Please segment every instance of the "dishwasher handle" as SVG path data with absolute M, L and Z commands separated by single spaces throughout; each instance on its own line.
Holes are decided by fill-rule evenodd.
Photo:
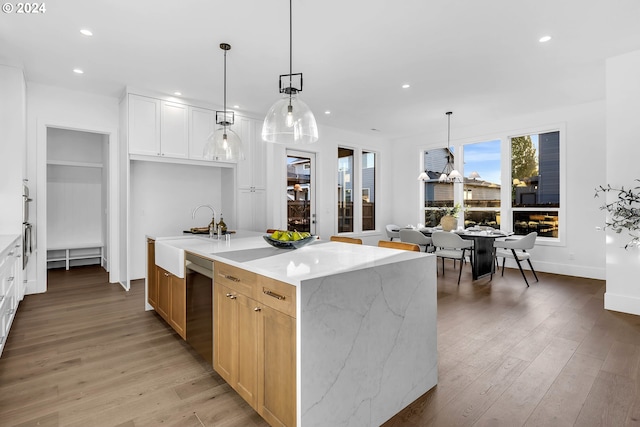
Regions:
M 213 275 L 213 270 L 211 269 L 206 268 L 187 260 L 185 265 L 186 269 L 191 270 L 195 272 L 203 275 L 213 280 L 214 276 Z

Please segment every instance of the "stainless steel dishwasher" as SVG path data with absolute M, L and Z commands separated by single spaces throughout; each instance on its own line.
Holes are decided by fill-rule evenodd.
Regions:
M 187 342 L 213 367 L 213 336 L 212 313 L 213 299 L 213 263 L 214 262 L 186 252 L 186 266 L 185 270 L 186 278 L 186 310 L 187 332 Z

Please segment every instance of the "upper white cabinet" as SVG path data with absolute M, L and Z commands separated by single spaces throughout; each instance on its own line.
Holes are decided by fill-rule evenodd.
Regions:
M 171 102 L 161 101 L 160 142 L 161 155 L 174 158 L 187 158 L 188 154 L 188 141 L 189 137 L 188 116 L 188 106 Z
M 189 107 L 189 159 L 204 160 L 203 151 L 208 138 L 215 129 L 215 111 L 196 107 Z
M 157 156 L 161 155 L 160 142 L 160 112 L 161 100 L 132 94 L 128 94 L 128 131 L 129 153 L 134 154 Z
M 237 166 L 238 176 L 238 188 L 245 188 L 266 189 L 266 184 L 265 143 L 261 138 L 261 132 L 262 122 L 257 120 L 240 116 L 236 116 L 233 130 L 240 136 L 244 149 L 245 157 L 245 161 L 239 161 Z

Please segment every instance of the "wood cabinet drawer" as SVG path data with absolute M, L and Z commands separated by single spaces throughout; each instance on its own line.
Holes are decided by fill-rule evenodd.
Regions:
M 214 279 L 216 283 L 219 283 L 235 291 L 254 299 L 256 299 L 255 295 L 256 287 L 256 274 L 233 266 L 216 261 L 214 264 Z
M 258 286 L 256 299 L 262 303 L 272 308 L 288 315 L 294 318 L 296 317 L 296 290 L 295 286 L 266 277 L 265 276 L 257 275 L 257 280 Z

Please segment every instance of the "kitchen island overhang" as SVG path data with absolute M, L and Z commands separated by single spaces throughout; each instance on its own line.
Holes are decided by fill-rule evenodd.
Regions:
M 229 242 L 204 241 L 200 244 L 184 244 L 184 250 L 296 286 L 296 417 L 298 426 L 345 425 L 380 425 L 437 384 L 436 301 L 436 264 L 434 255 L 359 245 L 319 241 L 297 250 L 277 250 L 268 246 L 259 235 L 233 239 Z

